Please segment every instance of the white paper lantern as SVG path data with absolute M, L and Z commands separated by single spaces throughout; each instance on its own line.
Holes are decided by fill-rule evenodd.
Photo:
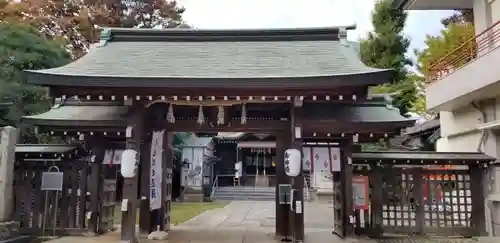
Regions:
M 124 178 L 133 178 L 135 175 L 135 173 L 137 165 L 137 151 L 130 149 L 128 149 L 123 151 L 121 159 L 121 173 Z
M 301 153 L 299 150 L 295 149 L 287 149 L 285 152 L 284 159 L 285 173 L 289 176 L 290 176 L 294 177 L 299 175 L 301 171 L 302 160 L 301 159 Z

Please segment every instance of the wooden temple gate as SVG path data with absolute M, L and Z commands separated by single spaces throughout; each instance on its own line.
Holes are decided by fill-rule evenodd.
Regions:
M 350 196 L 360 188 L 352 188 L 353 169 L 359 159 L 353 155 L 353 144 L 379 141 L 400 133 L 401 129 L 415 122 L 402 116 L 390 105 L 386 95 L 367 96 L 369 86 L 386 83 L 392 74 L 391 70 L 374 69 L 364 66 L 357 56 L 355 44 L 346 41 L 348 26 L 315 29 L 249 30 L 169 30 L 107 29 L 102 32 L 100 43 L 90 49 L 93 53 L 65 66 L 48 70 L 32 70 L 27 72 L 27 83 L 49 87 L 58 104 L 46 113 L 24 117 L 24 121 L 38 127 L 38 131 L 79 140 L 88 147 L 97 164 L 104 164 L 105 150 L 129 149 L 137 152 L 135 175 L 124 179 L 122 208 L 121 241 L 133 243 L 137 242 L 135 221 L 138 207 L 140 211 L 140 235 L 148 234 L 157 228 L 168 232 L 172 187 L 172 135 L 176 132 L 216 133 L 221 132 L 254 132 L 269 133 L 276 136 L 276 237 L 293 237 L 296 242 L 304 241 L 303 195 L 304 179 L 301 174 L 292 180 L 285 173 L 284 151 L 290 148 L 301 149 L 305 142 L 325 143 L 334 142 L 341 148 L 340 162 L 342 170 L 333 173 L 334 185 L 335 217 L 334 233 L 343 237 L 354 233 L 354 228 L 361 229 L 352 207 L 358 207 L 358 199 Z M 392 207 L 391 199 L 382 200 L 384 194 L 392 195 L 389 188 L 406 188 L 395 184 L 404 183 L 387 179 L 385 189 L 378 188 L 379 203 L 370 205 L 369 228 L 396 228 L 382 220 L 383 206 Z M 423 181 L 422 177 L 394 167 L 392 171 L 409 185 L 408 181 Z M 480 206 L 472 200 L 472 227 L 478 230 L 479 218 L 474 218 Z M 162 204 L 152 207 L 151 202 L 160 190 Z M 289 201 L 290 192 L 280 191 L 280 185 L 293 189 L 294 201 Z M 408 210 L 411 199 L 393 202 L 405 205 L 401 210 Z M 162 136 L 161 149 L 158 140 L 153 141 L 152 136 L 160 132 Z M 423 232 L 425 223 L 420 223 L 417 230 L 412 226 L 411 231 Z M 158 161 L 150 156 L 155 153 L 162 155 Z M 159 180 L 151 180 L 160 171 L 162 176 Z M 162 169 L 153 171 L 159 160 Z M 91 220 L 99 216 L 92 209 Z M 370 181 L 382 179 L 371 174 Z M 456 174 L 455 180 L 467 179 Z M 424 205 L 415 207 L 423 213 Z M 476 176 L 473 169 L 469 176 Z
M 355 233 L 373 236 L 380 236 L 384 234 L 429 235 L 458 236 L 479 236 L 484 234 L 485 230 L 484 197 L 482 177 L 485 169 L 495 158 L 479 153 L 444 153 L 422 152 L 375 152 L 371 153 L 353 153 L 353 185 L 355 189 L 353 194 L 355 222 Z

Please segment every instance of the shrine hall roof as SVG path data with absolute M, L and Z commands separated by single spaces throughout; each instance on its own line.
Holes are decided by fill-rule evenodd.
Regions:
M 22 120 L 30 124 L 42 126 L 70 126 L 75 125 L 93 127 L 126 127 L 126 117 L 129 107 L 110 102 L 92 102 L 70 101 L 65 101 L 65 103 L 60 105 L 55 106 L 47 112 L 36 115 L 24 116 Z
M 331 27 L 329 28 L 302 29 L 236 30 L 213 30 L 169 29 L 163 30 L 114 28 L 103 30 L 100 43 L 94 44 L 89 53 L 68 65 L 51 69 L 28 71 L 28 83 L 52 86 L 62 85 L 66 86 L 135 87 L 226 87 L 230 84 L 235 87 L 279 87 L 286 86 L 291 88 L 330 87 L 342 85 L 368 85 L 386 83 L 393 70 L 370 68 L 363 64 L 358 56 L 358 44 L 346 41 L 347 30 L 354 27 Z
M 413 126 L 415 122 L 415 119 L 408 118 L 401 115 L 398 108 L 395 107 L 390 104 L 390 95 L 386 94 L 374 94 L 376 95 L 371 95 L 369 100 L 362 101 L 355 103 L 320 103 L 314 104 L 308 103 L 304 104 L 304 109 L 307 111 L 304 115 L 306 119 L 315 120 L 332 120 L 341 121 L 364 122 L 400 122 L 408 126 Z M 336 111 L 334 112 L 324 112 L 326 111 Z

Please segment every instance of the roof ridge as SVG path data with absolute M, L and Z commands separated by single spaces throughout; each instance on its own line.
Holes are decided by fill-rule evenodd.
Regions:
M 100 35 L 101 42 L 114 41 L 274 41 L 290 41 L 324 40 L 337 41 L 346 37 L 347 31 L 355 29 L 355 25 L 350 26 L 327 27 L 315 28 L 291 28 L 269 29 L 184 29 L 180 28 L 168 29 L 150 29 L 128 28 L 103 28 Z

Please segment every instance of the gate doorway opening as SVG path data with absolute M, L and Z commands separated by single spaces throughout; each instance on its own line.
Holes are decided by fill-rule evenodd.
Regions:
M 267 133 L 232 133 L 222 132 L 213 135 L 215 146 L 215 155 L 218 161 L 214 166 L 214 171 L 218 181 L 216 185 L 219 187 L 276 187 L 277 183 L 276 178 L 276 138 L 275 134 Z

